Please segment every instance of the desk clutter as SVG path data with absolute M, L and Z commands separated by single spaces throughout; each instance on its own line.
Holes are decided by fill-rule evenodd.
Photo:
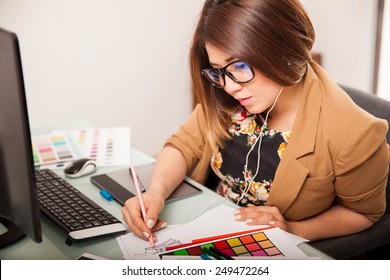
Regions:
M 90 158 L 96 161 L 99 166 L 117 166 L 130 164 L 130 127 L 114 127 L 110 128 L 100 128 L 80 129 L 64 131 L 54 131 L 49 134 L 32 136 L 32 145 L 34 165 L 42 168 L 57 169 L 61 169 L 69 162 L 79 158 Z

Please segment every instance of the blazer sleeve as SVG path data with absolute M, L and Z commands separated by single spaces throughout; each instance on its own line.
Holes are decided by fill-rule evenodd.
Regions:
M 170 146 L 174 147 L 180 151 L 183 155 L 186 161 L 187 167 L 187 173 L 189 174 L 202 157 L 204 153 L 206 142 L 206 123 L 204 113 L 199 103 L 190 116 L 187 122 L 180 126 L 179 130 L 173 135 L 166 140 L 165 146 Z
M 352 135 L 346 143 L 338 155 L 334 169 L 335 171 L 335 190 L 337 194 L 338 203 L 348 208 L 364 215 L 373 222 L 377 222 L 384 213 L 386 208 L 386 190 L 389 168 L 389 147 L 386 140 L 386 135 L 388 126 L 386 121 L 373 118 Z

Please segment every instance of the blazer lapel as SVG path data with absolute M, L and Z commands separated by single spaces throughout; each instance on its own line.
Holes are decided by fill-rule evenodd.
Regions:
M 286 211 L 296 198 L 309 172 L 307 168 L 305 167 L 291 155 L 287 153 L 287 149 L 284 156 L 276 172 L 275 179 L 272 187 L 270 193 L 269 197 L 267 201 L 267 205 L 277 206 L 279 210 L 283 213 Z
M 309 172 L 307 168 L 300 163 L 298 159 L 313 152 L 316 144 L 316 137 L 319 124 L 322 99 L 322 87 L 317 76 L 310 65 L 308 63 L 308 68 L 304 78 L 304 83 L 302 91 L 300 106 L 294 124 L 291 137 L 283 157 L 276 171 L 273 185 L 271 189 L 269 197 L 266 205 L 277 206 L 283 214 L 295 200 Z

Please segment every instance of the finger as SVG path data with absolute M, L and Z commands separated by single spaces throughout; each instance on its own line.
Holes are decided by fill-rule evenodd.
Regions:
M 258 216 L 264 215 L 267 213 L 274 216 L 277 220 L 284 221 L 284 218 L 277 207 L 257 206 L 255 207 L 249 207 L 237 209 L 234 213 L 235 217 L 235 219 L 239 221 L 243 221 L 250 218 L 254 218 Z
M 260 215 L 259 215 L 252 217 L 248 217 L 243 221 L 248 225 L 269 225 L 271 221 L 272 222 L 273 222 L 277 220 L 273 215 L 269 213 L 264 212 Z
M 163 229 L 168 226 L 167 225 L 166 221 L 162 220 L 157 220 L 157 221 L 151 230 L 151 232 L 154 242 L 158 241 L 157 240 L 157 236 L 156 238 L 155 232 L 159 232 L 158 231 Z
M 270 225 L 274 226 L 277 221 L 284 223 L 285 221 L 283 216 L 277 207 L 269 206 L 257 206 L 253 207 L 249 207 L 237 209 L 235 210 L 234 215 L 235 220 L 245 222 L 249 225 Z
M 240 208 L 236 210 L 237 212 L 242 214 L 254 212 L 267 212 L 276 215 L 280 214 L 280 212 L 278 208 L 274 206 L 255 206 L 253 207 L 246 207 Z
M 249 219 L 245 221 L 247 224 L 253 226 L 261 224 L 265 225 L 266 224 L 272 227 L 278 227 L 282 229 L 287 231 L 288 227 L 288 226 L 284 220 L 279 220 L 274 217 L 270 216 L 267 224 L 265 217 L 262 218 L 265 219 L 261 221 L 258 219 Z
M 158 231 L 167 227 L 167 222 L 164 220 L 158 220 L 152 229 L 152 232 Z
M 149 229 L 152 229 L 155 225 L 158 219 L 159 213 L 163 210 L 164 206 L 164 198 L 158 195 L 153 194 L 155 193 L 150 193 L 146 192 L 143 196 L 143 200 L 144 202 L 146 215 L 145 218 L 146 223 Z
M 160 212 L 160 208 L 159 210 L 156 206 L 153 205 L 148 208 L 146 213 L 145 222 L 147 226 L 149 229 L 153 229 L 155 226 L 158 220 L 158 216 Z
M 244 221 L 250 218 L 255 218 L 259 216 L 266 215 L 273 215 L 269 212 L 265 211 L 262 210 L 262 207 L 246 207 L 248 208 L 243 208 L 235 210 L 234 213 L 234 219 L 237 221 Z
M 122 212 L 124 216 L 130 230 L 142 239 L 147 240 L 150 236 L 152 234 L 150 229 L 147 226 L 142 216 L 141 211 L 138 200 L 134 199 L 130 199 L 126 201 L 125 205 L 122 209 Z

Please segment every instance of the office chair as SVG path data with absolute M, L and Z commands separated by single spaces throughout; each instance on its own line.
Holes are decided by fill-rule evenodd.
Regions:
M 387 207 L 384 216 L 376 223 L 371 227 L 359 233 L 341 237 L 318 241 L 310 243 L 313 247 L 315 247 L 336 259 L 390 259 L 390 180 L 387 181 L 386 198 Z M 341 86 L 350 96 L 356 104 L 376 117 L 384 119 L 390 124 L 390 102 L 373 95 L 345 86 Z M 390 143 L 390 131 L 387 132 L 387 142 Z

